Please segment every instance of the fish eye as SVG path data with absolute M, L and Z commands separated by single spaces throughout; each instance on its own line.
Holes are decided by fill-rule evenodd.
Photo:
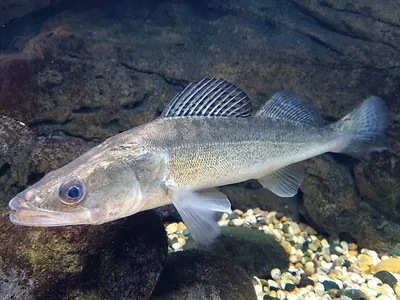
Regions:
M 61 200 L 62 203 L 69 205 L 77 204 L 78 203 L 85 197 L 86 191 L 84 184 L 82 181 L 76 179 L 64 183 L 60 186 L 59 191 L 59 196 Z

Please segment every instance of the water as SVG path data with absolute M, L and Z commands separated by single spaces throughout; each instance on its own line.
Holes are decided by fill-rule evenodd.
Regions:
M 117 294 L 124 298 L 147 299 L 158 280 L 151 278 L 146 285 L 137 278 L 123 282 L 112 266 L 130 261 L 121 244 L 112 246 L 100 244 L 111 228 L 29 229 L 12 226 L 8 219 L 7 203 L 17 193 L 38 180 L 45 174 L 64 165 L 106 138 L 157 118 L 171 99 L 189 83 L 207 77 L 221 77 L 234 83 L 248 94 L 257 109 L 277 91 L 288 90 L 309 99 L 329 121 L 337 120 L 367 97 L 374 95 L 382 97 L 390 109 L 392 121 L 388 133 L 392 138 L 391 150 L 361 158 L 327 154 L 306 162 L 307 175 L 300 191 L 293 201 L 279 199 L 252 181 L 223 188 L 235 208 L 245 211 L 259 207 L 264 211 L 279 211 L 295 221 L 307 223 L 323 234 L 351 242 L 376 251 L 397 254 L 400 240 L 400 178 L 398 154 L 399 150 L 400 58 L 400 5 L 395 0 L 376 3 L 369 1 L 260 1 L 220 1 L 216 0 L 190 1 L 39 1 L 6 0 L 0 3 L 0 115 L 0 170 L 1 238 L 4 242 L 0 249 L 0 294 L 7 298 L 25 299 L 110 298 Z M 152 262 L 156 275 L 160 271 L 167 252 L 167 245 L 156 245 L 142 237 L 136 237 L 132 228 L 133 241 L 126 242 L 146 244 L 141 251 L 153 254 L 143 257 Z M 150 215 L 151 223 L 141 223 L 133 217 L 118 227 L 140 226 L 141 230 L 156 230 L 159 241 L 164 239 L 161 222 L 156 215 Z M 177 213 L 171 210 L 162 212 L 166 221 L 177 221 Z M 108 277 L 120 284 L 105 286 Z

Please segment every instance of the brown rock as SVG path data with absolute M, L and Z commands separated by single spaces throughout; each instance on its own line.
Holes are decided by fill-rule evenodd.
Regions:
M 128 218 L 97 226 L 80 226 L 57 228 L 29 228 L 13 225 L 6 216 L 0 217 L 0 237 L 2 242 L 0 246 L 0 299 L 138 299 L 147 300 L 152 292 L 162 268 L 167 255 L 167 245 L 165 229 L 159 217 L 153 212 L 146 211 Z
M 168 257 L 167 261 L 151 299 L 175 300 L 194 299 L 219 299 L 223 300 L 228 299 L 248 300 L 257 299 L 251 280 L 251 277 L 238 265 L 226 258 L 213 255 L 203 251 L 193 249 L 171 253 Z
M 4 116 L 0 116 L 0 190 L 2 191 L 0 195 L 0 208 L 6 204 L 8 200 L 21 190 L 28 178 L 31 159 L 30 155 L 33 144 L 33 137 L 27 126 L 20 122 Z

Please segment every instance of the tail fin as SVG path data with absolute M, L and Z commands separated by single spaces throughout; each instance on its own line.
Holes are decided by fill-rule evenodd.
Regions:
M 380 151 L 388 148 L 389 144 L 389 138 L 384 134 L 389 124 L 389 117 L 387 108 L 383 100 L 374 96 L 367 99 L 356 109 L 335 124 L 336 130 L 341 130 L 347 137 L 346 142 L 332 152 L 340 152 L 355 155 L 360 155 L 375 151 Z

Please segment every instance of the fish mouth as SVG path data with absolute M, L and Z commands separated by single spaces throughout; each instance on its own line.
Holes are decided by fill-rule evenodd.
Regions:
M 83 224 L 88 224 L 91 216 L 90 212 L 86 209 L 81 207 L 81 210 L 72 213 L 66 212 L 59 212 L 36 208 L 29 207 L 26 203 L 24 199 L 20 197 L 14 197 L 9 203 L 9 208 L 14 211 L 9 216 L 11 222 L 16 225 L 49 227 L 58 226 L 74 225 Z

